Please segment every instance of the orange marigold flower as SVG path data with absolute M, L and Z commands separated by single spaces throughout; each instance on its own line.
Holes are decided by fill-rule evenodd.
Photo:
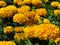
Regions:
M 54 41 L 56 44 L 60 41 L 60 38 L 58 36 Z
M 23 28 L 24 30 L 24 27 L 18 26 L 20 27 L 15 27 L 14 30 L 16 32 L 24 32 Z
M 25 5 L 25 6 L 20 7 L 22 8 L 18 8 L 18 12 L 20 13 L 24 13 L 30 10 L 30 7 Z
M 40 16 L 37 14 L 36 14 L 33 20 L 35 22 L 41 21 L 40 20 Z
M 47 12 L 45 8 L 39 8 L 41 9 L 36 9 L 36 13 L 41 16 L 46 16 L 47 14 Z
M 18 13 L 13 16 L 13 21 L 19 23 L 20 24 L 25 23 L 28 18 L 23 14 L 22 13 Z
M 28 27 L 24 28 L 24 32 L 25 34 L 28 38 L 37 37 L 37 33 L 38 35 L 37 31 L 38 33 L 39 29 L 37 25 L 34 25 L 30 26 L 26 26 Z
M 32 4 L 35 5 L 42 5 L 42 1 L 41 0 L 37 0 L 36 2 L 36 0 L 32 0 Z
M 3 8 L 0 8 L 0 17 L 4 18 L 9 17 L 7 18 L 13 17 L 13 15 L 17 12 L 17 8 L 15 6 L 11 5 L 8 6 Z
M 18 5 L 24 5 L 26 3 L 24 1 L 20 0 L 13 0 L 14 3 Z
M 38 36 L 36 36 L 40 39 L 44 40 L 48 40 L 52 38 L 55 39 L 57 36 L 59 32 L 59 29 L 56 25 L 52 24 L 41 24 L 40 26 L 39 24 L 39 29 Z
M 25 34 L 26 33 L 15 33 L 14 38 L 15 39 L 23 40 L 27 38 Z
M 40 16 L 38 14 L 37 15 L 35 11 L 28 11 L 30 12 L 26 12 L 25 15 L 28 17 L 27 24 L 31 24 L 29 25 L 34 24 L 40 20 Z
M 17 7 L 13 5 L 10 5 L 6 7 L 7 10 L 11 10 L 13 12 L 11 13 L 16 13 L 17 11 Z

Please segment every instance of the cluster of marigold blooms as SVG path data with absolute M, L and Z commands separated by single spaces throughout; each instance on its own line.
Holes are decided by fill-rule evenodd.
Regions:
M 40 22 L 40 16 L 46 16 L 47 14 L 47 10 L 44 8 L 38 8 L 33 11 L 31 11 L 29 4 L 37 5 L 39 5 L 37 4 L 42 5 L 43 2 L 39 0 L 35 1 L 37 0 L 31 0 L 33 1 L 29 0 L 23 0 L 25 1 L 19 0 L 12 0 L 15 2 L 12 2 L 19 5 L 23 5 L 21 7 L 17 8 L 17 7 L 13 5 L 8 5 L 7 7 L 7 5 L 4 1 L 0 1 L 0 7 L 3 7 L 1 8 L 0 9 L 0 17 L 3 18 L 12 18 L 13 22 L 15 22 L 21 24 L 25 23 L 29 25 L 26 27 L 19 26 L 17 27 L 8 26 L 4 27 L 4 33 L 9 34 L 12 32 L 15 32 L 14 39 L 20 39 L 18 40 L 22 39 L 23 40 L 29 38 L 39 38 L 41 40 L 48 40 L 52 38 L 56 41 L 54 42 L 58 42 L 60 39 L 59 37 L 60 35 L 59 36 L 60 32 L 59 29 L 60 31 L 59 27 L 58 27 L 55 25 L 50 23 L 50 20 L 49 20 L 45 18 L 44 17 L 43 24 L 37 25 L 36 24 L 39 20 Z M 60 6 L 59 2 L 51 2 L 51 6 L 55 8 L 57 7 L 59 9 L 55 10 L 54 9 L 54 14 L 57 16 L 60 12 L 59 8 L 60 10 Z M 5 44 L 7 45 L 11 43 L 11 45 L 14 44 L 12 45 L 16 45 L 12 42 L 11 42 L 4 41 L 0 42 L 1 45 L 2 45 L 2 42 L 4 43 L 3 44 L 7 43 Z M 49 0 L 44 1 L 46 0 L 43 1 L 47 2 Z M 29 5 L 24 5 L 27 4 Z
M 42 3 L 42 1 L 40 0 L 35 1 L 37 0 L 14 0 L 14 3 L 18 5 L 23 5 L 28 4 L 37 5 L 41 5 Z M 48 2 L 48 0 L 43 0 L 44 2 Z
M 57 8 L 59 8 L 54 10 L 54 13 L 57 17 L 60 13 L 60 3 L 56 1 L 55 2 L 51 2 L 51 6 L 55 8 Z
M 16 45 L 14 42 L 10 41 L 0 41 L 0 45 Z

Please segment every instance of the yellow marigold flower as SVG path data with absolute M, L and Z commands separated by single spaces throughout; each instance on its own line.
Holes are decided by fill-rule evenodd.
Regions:
M 8 6 L 3 8 L 0 8 L 0 17 L 4 18 L 9 17 L 13 17 L 13 15 L 17 12 L 17 8 L 15 6 L 11 5 Z
M 37 15 L 35 11 L 28 11 L 30 12 L 26 12 L 25 15 L 28 17 L 27 24 L 31 24 L 29 25 L 34 24 L 40 20 L 40 16 L 38 14 Z
M 5 18 L 7 16 L 5 15 L 9 13 L 7 11 L 6 13 L 6 8 L 1 8 L 0 11 L 0 17 Z
M 24 28 L 24 32 L 25 34 L 28 38 L 37 37 L 37 33 L 38 35 L 37 31 L 38 33 L 39 29 L 37 25 L 34 25 L 30 26 L 26 26 L 28 27 Z
M 12 17 L 13 15 L 12 11 L 10 10 L 5 9 L 7 8 L 1 8 L 0 11 L 0 17 L 4 18 L 8 17 Z
M 0 41 L 0 45 L 16 45 L 14 42 L 10 41 Z
M 55 17 L 56 15 L 57 17 L 60 13 L 60 10 L 54 10 Z
M 36 13 L 41 16 L 46 16 L 47 14 L 47 12 L 45 8 L 39 8 L 41 9 L 36 9 Z
M 34 20 L 36 13 L 35 11 L 28 11 L 30 12 L 26 12 L 25 15 L 28 17 L 27 24 L 31 24 L 29 25 L 36 23 L 35 21 L 34 23 L 35 19 Z
M 13 0 L 14 3 L 17 3 L 23 1 L 21 0 Z
M 60 4 L 58 4 L 58 9 L 60 9 Z
M 51 1 L 51 6 L 54 7 L 58 7 L 59 2 L 53 1 L 52 3 Z
M 36 0 L 32 0 L 32 4 L 35 5 L 42 5 L 42 1 L 41 0 L 37 0 L 36 2 Z
M 39 30 L 37 36 L 38 38 L 44 40 L 48 40 L 52 38 L 55 39 L 57 36 L 59 32 L 59 29 L 56 25 L 52 24 L 43 24 L 39 25 Z
M 58 38 L 57 38 L 53 41 L 57 44 L 60 40 L 59 36 Z
M 48 24 L 50 23 L 50 20 L 49 19 L 45 19 L 44 18 L 43 23 Z
M 36 14 L 33 21 L 36 22 L 40 21 L 40 16 L 37 14 Z
M 24 30 L 24 27 L 22 27 L 18 26 L 20 27 L 15 27 L 14 30 L 16 32 L 24 32 L 23 28 Z
M 5 7 L 7 5 L 6 2 L 2 1 L 0 1 L 0 7 Z
M 27 38 L 24 33 L 15 33 L 14 38 L 15 39 L 23 40 Z
M 32 0 L 24 0 L 25 4 L 31 4 L 32 2 Z
M 25 2 L 23 1 L 21 1 L 16 4 L 20 5 L 25 5 Z
M 21 24 L 26 22 L 27 18 L 24 14 L 20 13 L 18 13 L 13 16 L 13 21 L 18 23 Z
M 24 1 L 20 0 L 13 0 L 14 3 L 18 5 L 24 5 L 26 3 Z
M 25 15 L 31 18 L 32 16 L 32 19 L 35 15 L 37 13 L 34 11 L 29 11 L 25 13 Z
M 11 13 L 16 13 L 17 11 L 17 7 L 13 5 L 10 5 L 6 7 L 7 10 L 11 10 L 13 12 Z
M 20 7 L 22 8 L 18 8 L 18 12 L 20 13 L 24 13 L 30 10 L 30 7 L 25 5 L 25 6 Z
M 9 34 L 13 31 L 13 27 L 11 26 L 8 26 L 4 27 L 4 33 L 8 33 Z

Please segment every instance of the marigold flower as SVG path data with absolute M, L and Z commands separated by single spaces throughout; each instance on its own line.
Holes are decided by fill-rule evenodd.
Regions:
M 43 23 L 48 24 L 50 23 L 50 20 L 49 19 L 45 19 L 44 17 Z
M 16 45 L 14 42 L 10 41 L 0 41 L 0 45 Z
M 23 40 L 27 38 L 24 33 L 15 33 L 14 38 L 15 39 Z
M 2 1 L 0 1 L 0 7 L 5 7 L 7 5 L 6 2 Z
M 22 27 L 18 26 L 20 27 L 15 27 L 14 30 L 16 32 L 24 32 L 23 28 L 24 30 L 24 27 Z
M 39 30 L 37 36 L 38 38 L 44 40 L 48 40 L 52 38 L 53 39 L 55 39 L 57 36 L 59 32 L 59 28 L 55 25 L 53 24 L 42 24 L 40 25 L 39 26 Z
M 20 0 L 13 0 L 14 3 L 18 5 L 24 5 L 26 3 L 24 1 Z
M 19 23 L 20 24 L 25 23 L 28 18 L 23 14 L 22 13 L 18 13 L 13 16 L 13 21 Z
M 30 12 L 26 12 L 25 15 L 28 17 L 27 24 L 31 24 L 29 25 L 37 23 L 40 19 L 40 16 L 38 14 L 37 15 L 35 11 L 28 11 Z
M 41 0 L 37 0 L 36 2 L 36 0 L 32 0 L 32 4 L 35 5 L 42 5 L 42 1 Z
M 20 13 L 24 13 L 30 10 L 30 7 L 25 5 L 25 6 L 20 7 L 22 8 L 18 8 L 18 12 Z
M 54 41 L 56 44 L 60 41 L 60 38 L 58 36 Z
M 36 13 L 41 16 L 46 16 L 47 14 L 47 12 L 45 8 L 39 8 L 41 9 L 36 9 Z
M 34 25 L 30 26 L 26 26 L 28 27 L 24 28 L 24 32 L 25 34 L 28 38 L 37 37 L 37 33 L 38 35 L 37 31 L 38 33 L 39 29 L 37 25 Z
M 4 28 L 4 33 L 10 34 L 13 30 L 13 27 L 11 26 L 7 26 L 5 27 Z
M 40 20 L 40 16 L 37 14 L 36 14 L 33 20 L 35 22 L 41 21 Z
M 51 6 L 54 7 L 58 7 L 59 2 L 53 1 L 52 3 L 51 1 Z
M 21 1 L 16 4 L 20 5 L 25 5 L 25 2 L 23 1 Z
M 54 10 L 55 17 L 56 15 L 57 17 L 60 13 L 60 10 Z
M 13 0 L 14 3 L 17 3 L 23 1 L 21 0 Z
M 10 5 L 6 7 L 7 10 L 11 10 L 13 12 L 11 13 L 16 13 L 17 11 L 17 7 L 13 5 Z
M 9 17 L 7 18 L 12 17 L 13 17 L 13 15 L 17 12 L 17 8 L 15 6 L 11 5 L 8 6 L 0 9 L 0 17 L 4 18 Z
M 11 15 L 12 13 L 7 11 L 6 13 L 6 8 L 1 8 L 0 11 L 0 17 L 5 18 L 7 14 Z
M 60 4 L 58 4 L 58 9 L 60 9 Z
M 35 23 L 39 20 L 39 16 L 35 14 L 37 13 L 34 11 L 28 11 L 30 12 L 26 12 L 25 15 L 28 17 L 27 24 L 31 24 L 30 25 Z
M 24 0 L 25 4 L 31 4 L 32 2 L 32 0 Z

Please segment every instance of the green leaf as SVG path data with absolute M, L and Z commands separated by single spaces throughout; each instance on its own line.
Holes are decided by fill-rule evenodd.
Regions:
M 34 45 L 39 45 L 39 43 L 35 43 Z
M 0 24 L 3 24 L 3 20 L 4 19 L 0 18 Z
M 33 45 L 29 39 L 26 39 L 25 41 L 26 45 Z
M 43 23 L 43 20 L 41 20 L 37 22 L 37 26 L 38 25 Z
M 16 44 L 17 45 L 21 45 L 21 41 L 16 39 L 17 40 L 13 40 Z
M 3 0 L 8 4 L 13 4 L 13 1 L 11 0 Z
M 34 6 L 30 8 L 32 9 L 30 10 L 35 11 L 35 7 Z
M 58 42 L 57 45 L 60 45 L 60 42 Z
M 54 40 L 52 39 L 49 40 L 49 45 L 53 45 L 54 44 Z

